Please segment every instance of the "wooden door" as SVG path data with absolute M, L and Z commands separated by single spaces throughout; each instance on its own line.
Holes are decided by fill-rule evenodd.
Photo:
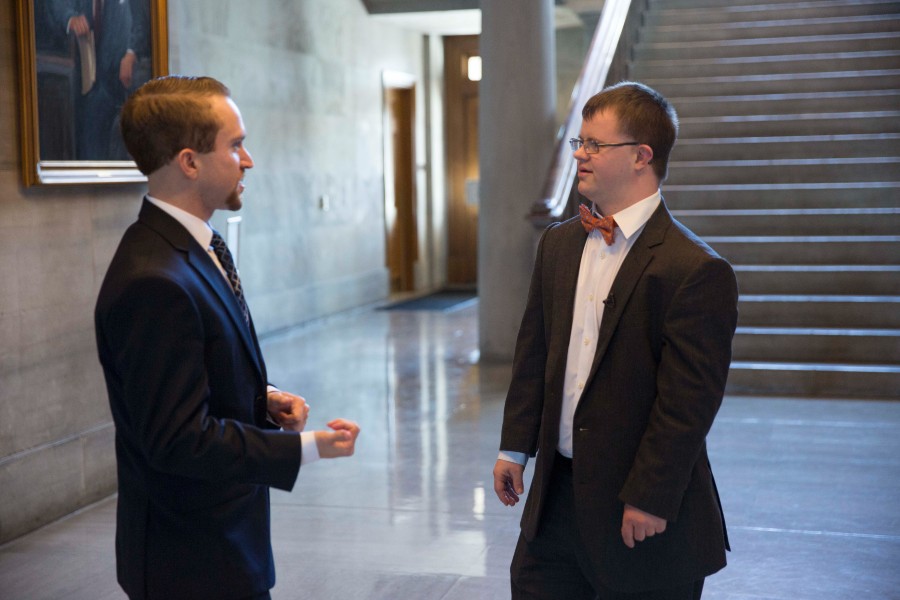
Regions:
M 448 284 L 459 286 L 473 286 L 477 283 L 479 158 L 478 153 L 478 81 L 471 81 L 468 76 L 468 58 L 478 55 L 478 36 L 446 36 L 444 40 L 445 97 L 447 160 L 448 228 L 448 259 L 447 272 Z
M 385 153 L 386 261 L 390 276 L 390 292 L 410 291 L 415 289 L 414 266 L 418 258 L 418 240 L 416 224 L 414 170 L 414 87 L 395 88 L 385 87 L 385 101 L 386 144 Z

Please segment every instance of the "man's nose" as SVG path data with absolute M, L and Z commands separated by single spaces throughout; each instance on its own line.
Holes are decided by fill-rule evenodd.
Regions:
M 246 149 L 242 149 L 242 156 L 241 161 L 242 167 L 246 169 L 253 168 L 254 164 L 251 154 Z

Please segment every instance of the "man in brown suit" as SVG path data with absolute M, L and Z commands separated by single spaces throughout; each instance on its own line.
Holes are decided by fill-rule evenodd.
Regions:
M 721 508 L 708 460 L 705 440 L 723 397 L 737 317 L 737 285 L 730 265 L 670 215 L 659 191 L 678 129 L 676 112 L 661 94 L 639 83 L 624 82 L 601 91 L 585 104 L 580 137 L 570 141 L 578 164 L 578 191 L 593 204 L 581 208 L 582 216 L 549 226 L 541 238 L 515 354 L 513 377 L 506 401 L 499 458 L 494 469 L 494 490 L 505 505 L 514 506 L 524 492 L 523 471 L 528 456 L 537 456 L 534 476 L 521 521 L 521 533 L 511 567 L 512 598 L 699 600 L 705 577 L 724 567 L 727 538 Z

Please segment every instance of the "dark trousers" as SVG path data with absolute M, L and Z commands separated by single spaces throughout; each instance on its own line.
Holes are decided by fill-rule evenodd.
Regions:
M 574 491 L 571 460 L 557 454 L 548 493 L 536 538 L 530 544 L 520 535 L 511 566 L 512 600 L 554 600 L 564 598 L 568 600 L 700 600 L 704 579 L 673 588 L 632 594 L 613 591 L 602 585 L 593 571 L 575 521 Z

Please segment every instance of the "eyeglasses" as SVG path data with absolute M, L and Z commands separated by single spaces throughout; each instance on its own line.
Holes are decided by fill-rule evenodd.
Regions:
M 614 147 L 640 145 L 640 142 L 605 143 L 598 142 L 594 140 L 585 140 L 581 138 L 572 138 L 568 141 L 573 152 L 583 147 L 586 154 L 597 154 L 601 148 L 608 147 Z

